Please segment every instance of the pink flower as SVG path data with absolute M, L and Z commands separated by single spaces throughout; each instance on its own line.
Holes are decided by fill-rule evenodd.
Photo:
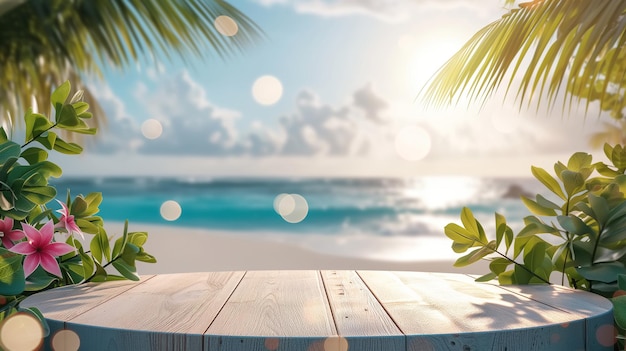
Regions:
M 12 247 L 9 251 L 27 256 L 23 261 L 25 276 L 31 275 L 39 265 L 48 272 L 57 276 L 61 277 L 61 272 L 56 257 L 66 254 L 75 250 L 75 248 L 65 243 L 57 242 L 52 242 L 54 231 L 53 221 L 49 221 L 39 230 L 26 223 L 23 224 L 24 232 L 28 240 L 19 243 Z
M 61 214 L 60 221 L 56 224 L 55 228 L 64 228 L 70 235 L 73 233 L 78 233 L 84 241 L 84 235 L 76 223 L 75 224 L 74 216 L 69 214 L 69 210 L 66 204 L 58 200 L 57 201 L 62 205 L 62 209 L 55 211 Z
M 13 241 L 17 241 L 24 238 L 24 232 L 21 230 L 13 229 L 14 220 L 8 217 L 3 220 L 0 220 L 0 234 L 3 246 L 8 249 L 12 248 L 14 245 Z

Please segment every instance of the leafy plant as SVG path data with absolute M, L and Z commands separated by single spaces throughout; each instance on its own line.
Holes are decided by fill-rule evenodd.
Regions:
M 610 298 L 614 301 L 616 324 L 623 334 L 626 324 L 626 238 L 626 149 L 621 145 L 611 146 L 605 143 L 604 151 L 610 163 L 592 163 L 592 156 L 581 152 L 573 154 L 565 165 L 558 161 L 554 166 L 554 176 L 545 170 L 537 167 L 532 167 L 532 175 L 548 189 L 548 195 L 537 194 L 534 199 L 522 197 L 523 202 L 532 214 L 524 218 L 524 226 L 516 235 L 507 224 L 504 216 L 495 213 L 495 239 L 488 239 L 481 223 L 475 219 L 470 208 L 463 208 L 461 215 L 461 225 L 450 223 L 445 228 L 445 233 L 453 242 L 452 249 L 458 253 L 465 253 L 469 248 L 473 250 L 455 262 L 455 266 L 465 266 L 483 259 L 490 260 L 489 273 L 478 278 L 477 281 L 498 280 L 500 284 L 525 284 L 544 283 L 549 284 L 554 272 L 560 274 L 561 285 L 568 282 L 571 287 L 588 291 Z
M 18 303 L 31 294 L 63 285 L 124 279 L 139 280 L 136 268 L 135 261 L 156 262 L 155 258 L 142 249 L 149 235 L 144 232 L 128 232 L 128 222 L 124 226 L 121 236 L 116 239 L 106 234 L 103 219 L 97 215 L 102 198 L 102 193 L 72 196 L 68 189 L 65 202 L 58 201 L 56 188 L 48 183 L 51 177 L 60 177 L 63 173 L 59 166 L 48 160 L 48 152 L 53 150 L 65 154 L 80 154 L 83 150 L 80 145 L 63 140 L 59 135 L 59 129 L 67 133 L 95 134 L 97 129 L 88 127 L 86 121 L 92 117 L 88 104 L 82 101 L 82 95 L 79 91 L 70 99 L 70 85 L 67 81 L 53 92 L 51 98 L 55 113 L 53 119 L 30 110 L 24 115 L 25 137 L 22 145 L 10 139 L 4 129 L 0 127 L 0 238 L 0 296 L 0 321 L 21 310 Z M 35 309 L 28 310 L 44 322 L 41 314 Z M 54 212 L 51 204 L 62 208 Z

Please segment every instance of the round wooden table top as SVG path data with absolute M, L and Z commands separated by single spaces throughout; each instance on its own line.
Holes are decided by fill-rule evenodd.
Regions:
M 501 286 L 491 283 L 476 283 L 469 275 L 441 273 L 371 271 L 256 271 L 191 273 L 144 276 L 140 282 L 120 281 L 63 287 L 36 294 L 23 301 L 22 306 L 37 306 L 52 328 L 46 343 L 48 348 L 55 336 L 72 334 L 80 339 L 80 350 L 115 350 L 326 351 L 405 351 L 453 350 L 466 351 L 505 350 L 510 351 L 551 350 L 612 350 L 614 337 L 612 305 L 608 300 L 594 294 L 553 285 Z M 65 329 L 73 332 L 57 333 Z

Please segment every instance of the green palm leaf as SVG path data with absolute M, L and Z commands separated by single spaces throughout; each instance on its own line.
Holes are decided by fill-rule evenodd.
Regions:
M 553 107 L 558 98 L 557 92 L 564 87 L 568 92 L 562 100 L 562 111 L 585 99 L 587 109 L 592 101 L 598 100 L 605 110 L 620 110 L 623 105 L 623 92 L 615 93 L 615 86 L 625 86 L 626 71 L 623 62 L 626 57 L 626 0 L 536 0 L 520 4 L 518 8 L 512 9 L 500 19 L 486 26 L 477 33 L 451 58 L 440 68 L 421 93 L 426 103 L 435 105 L 454 104 L 458 102 L 461 95 L 467 95 L 471 102 L 484 103 L 504 83 L 504 94 L 510 94 L 514 84 L 519 84 L 515 93 L 520 105 L 535 103 L 539 106 L 546 98 L 548 107 Z
M 31 97 L 36 96 L 40 110 L 46 113 L 50 106 L 49 94 L 60 83 L 69 79 L 77 89 L 86 89 L 82 78 L 102 75 L 102 67 L 124 68 L 137 61 L 155 63 L 160 56 L 169 59 L 179 57 L 186 61 L 192 55 L 205 59 L 216 56 L 224 57 L 240 51 L 261 36 L 262 32 L 252 20 L 224 0 L 167 0 L 155 1 L 133 0 L 110 0 L 102 1 L 80 0 L 10 0 L 0 2 L 0 84 L 3 88 L 0 93 L 0 117 L 8 122 L 20 121 L 25 109 L 31 106 Z M 214 19 L 221 15 L 229 16 L 238 24 L 238 32 L 233 37 L 220 34 L 214 25 Z M 87 89 L 86 96 L 92 106 L 96 123 L 102 123 L 103 112 Z

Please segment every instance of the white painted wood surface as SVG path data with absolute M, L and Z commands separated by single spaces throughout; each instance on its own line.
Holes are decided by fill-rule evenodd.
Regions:
M 247 271 L 174 274 L 143 277 L 141 282 L 112 282 L 60 288 L 34 295 L 25 300 L 21 305 L 38 307 L 50 323 L 52 331 L 45 344 L 49 350 L 52 333 L 64 328 L 77 332 L 81 341 L 81 350 L 149 350 L 262 351 L 409 351 L 454 350 L 464 351 L 515 350 L 532 351 L 613 350 L 603 337 L 613 324 L 611 302 L 596 295 L 557 286 L 500 286 L 489 283 L 476 283 L 471 276 L 459 274 L 371 271 Z

